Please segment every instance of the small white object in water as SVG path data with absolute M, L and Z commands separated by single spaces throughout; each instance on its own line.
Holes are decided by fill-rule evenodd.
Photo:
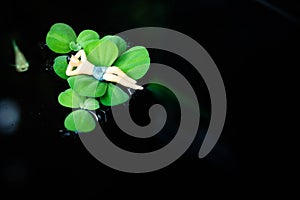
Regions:
M 15 63 L 14 67 L 15 66 L 17 71 L 19 72 L 23 72 L 28 70 L 29 66 L 29 64 L 24 55 L 20 50 L 15 41 L 16 40 L 12 40 L 12 43 L 15 55 Z

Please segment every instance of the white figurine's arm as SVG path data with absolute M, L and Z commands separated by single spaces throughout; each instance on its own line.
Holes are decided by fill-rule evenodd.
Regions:
M 80 50 L 76 53 L 74 57 L 78 59 L 81 58 L 79 59 L 83 62 L 87 60 L 86 55 L 83 49 Z
M 84 50 L 80 50 L 74 55 L 72 55 L 67 68 L 66 71 L 66 75 L 69 76 L 77 75 L 82 74 L 92 75 L 93 73 L 94 65 L 87 60 Z M 76 68 L 76 69 L 73 68 L 77 67 Z M 80 57 L 80 61 L 79 59 Z
M 78 71 L 78 68 L 77 66 L 81 63 L 80 62 L 79 60 L 75 60 L 77 59 L 73 56 L 72 56 L 67 67 L 66 71 L 66 75 L 69 76 L 77 75 Z M 77 69 L 73 70 L 76 66 L 77 67 Z

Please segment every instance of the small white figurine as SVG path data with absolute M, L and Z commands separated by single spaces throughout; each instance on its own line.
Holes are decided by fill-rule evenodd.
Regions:
M 66 72 L 66 76 L 71 76 L 83 74 L 90 75 L 94 76 L 97 80 L 102 81 L 106 81 L 115 82 L 127 87 L 137 90 L 137 89 L 141 90 L 144 88 L 141 86 L 137 85 L 135 80 L 126 75 L 122 70 L 115 66 L 95 66 L 87 60 L 84 50 L 79 50 L 76 54 L 71 56 Z

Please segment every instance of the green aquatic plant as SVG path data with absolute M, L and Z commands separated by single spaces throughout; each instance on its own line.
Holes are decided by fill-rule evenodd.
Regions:
M 59 54 L 54 60 L 53 68 L 55 73 L 61 78 L 66 80 L 70 88 L 62 92 L 58 96 L 58 102 L 63 106 L 74 109 L 65 119 L 64 124 L 66 128 L 71 131 L 82 132 L 90 132 L 95 128 L 96 124 L 94 115 L 94 111 L 100 108 L 100 106 L 115 106 L 124 103 L 129 100 L 129 95 L 114 83 L 107 81 L 100 81 L 92 76 L 83 74 L 72 76 L 67 76 L 66 72 L 68 65 L 68 59 L 69 53 L 78 51 L 83 49 L 87 56 L 87 58 L 94 66 L 117 66 L 130 77 L 137 80 L 143 77 L 149 69 L 150 63 L 150 58 L 147 49 L 142 46 L 135 46 L 128 49 L 126 41 L 118 35 L 107 35 L 101 38 L 98 33 L 90 29 L 84 30 L 77 35 L 70 25 L 63 23 L 55 23 L 51 27 L 46 36 L 46 43 L 50 50 Z

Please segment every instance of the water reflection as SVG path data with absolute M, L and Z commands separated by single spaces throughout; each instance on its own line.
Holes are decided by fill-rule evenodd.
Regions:
M 17 130 L 20 120 L 20 110 L 19 106 L 14 100 L 8 99 L 0 99 L 0 133 L 8 135 L 12 134 Z

